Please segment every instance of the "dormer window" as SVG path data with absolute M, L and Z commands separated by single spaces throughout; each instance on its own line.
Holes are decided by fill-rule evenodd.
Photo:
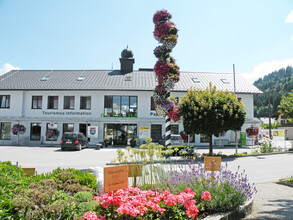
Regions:
M 131 76 L 125 76 L 125 81 L 132 81 L 132 80 Z
M 221 81 L 225 84 L 230 84 L 230 81 L 226 79 L 221 79 Z
M 197 78 L 191 78 L 194 83 L 200 83 L 200 80 Z
M 77 81 L 82 81 L 86 78 L 83 76 L 79 76 L 77 79 Z
M 43 76 L 45 77 L 41 78 L 41 81 L 46 81 L 51 77 L 49 76 Z

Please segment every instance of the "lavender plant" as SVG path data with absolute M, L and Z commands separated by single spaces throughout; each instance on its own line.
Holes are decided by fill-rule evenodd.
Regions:
M 236 172 L 233 172 L 228 169 L 227 164 L 221 168 L 219 172 L 214 172 L 206 171 L 201 163 L 197 164 L 191 163 L 186 167 L 180 165 L 178 170 L 173 170 L 165 172 L 161 177 L 157 184 L 159 191 L 164 190 L 168 188 L 171 192 L 175 194 L 180 192 L 187 187 L 198 193 L 194 196 L 196 201 L 200 201 L 200 196 L 202 192 L 207 191 L 211 192 L 212 200 L 207 203 L 203 201 L 198 204 L 198 208 L 200 211 L 212 213 L 230 211 L 244 204 L 247 200 L 251 199 L 253 194 L 256 193 L 255 187 L 249 183 L 245 170 L 240 173 L 239 166 Z

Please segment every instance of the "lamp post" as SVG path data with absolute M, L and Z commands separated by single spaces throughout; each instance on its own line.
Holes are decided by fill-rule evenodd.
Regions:
M 272 86 L 268 88 L 268 103 L 269 107 L 268 105 L 269 119 L 269 136 L 270 140 L 272 140 L 271 125 L 271 107 L 270 98 L 271 88 L 275 88 L 279 87 L 279 84 L 275 84 L 277 85 L 272 85 Z
M 269 91 L 268 98 L 268 103 L 269 107 L 268 105 L 269 120 L 269 136 L 270 140 L 272 140 L 271 129 L 271 110 L 270 97 L 270 93 Z

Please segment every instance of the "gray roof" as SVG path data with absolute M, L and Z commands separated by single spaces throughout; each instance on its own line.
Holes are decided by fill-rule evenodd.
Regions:
M 156 84 L 155 73 L 150 70 L 143 71 L 143 70 L 134 71 L 124 75 L 120 73 L 120 70 L 13 70 L 1 76 L 0 77 L 0 90 L 116 90 L 153 91 Z M 234 81 L 232 73 L 216 73 L 194 72 L 181 72 L 180 81 L 176 83 L 173 91 L 185 91 L 192 87 L 196 89 L 204 89 L 208 86 L 210 82 L 219 90 L 227 90 L 233 93 L 234 89 Z M 236 74 L 236 93 L 262 93 L 260 90 L 250 83 L 239 74 Z M 48 77 L 46 81 L 44 77 Z

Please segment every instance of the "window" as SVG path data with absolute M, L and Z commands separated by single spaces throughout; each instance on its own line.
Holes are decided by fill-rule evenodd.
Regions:
M 195 83 L 200 83 L 200 80 L 197 78 L 192 78 L 192 81 Z
M 57 141 L 59 134 L 58 128 L 58 124 L 56 123 L 47 123 L 46 130 L 46 141 Z
M 179 134 L 179 125 L 177 124 L 173 124 L 175 125 L 171 125 L 171 134 Z
M 0 95 L 0 108 L 10 108 L 10 95 Z
M 31 123 L 30 130 L 30 140 L 40 141 L 41 139 L 41 124 L 39 123 Z
M 155 103 L 153 97 L 151 97 L 151 111 L 155 111 Z
M 32 96 L 32 109 L 42 109 L 42 96 Z
M 11 123 L 9 122 L 0 122 L 0 139 L 3 140 L 10 140 L 11 138 Z
M 64 96 L 64 109 L 74 109 L 75 101 L 75 97 L 73 96 Z
M 85 77 L 83 76 L 79 76 L 77 79 L 77 81 L 84 81 Z
M 230 84 L 230 81 L 226 79 L 221 79 L 221 81 L 225 84 Z
M 113 117 L 120 115 L 121 116 L 134 116 L 137 112 L 137 97 L 135 96 L 105 96 L 104 105 L 104 113 Z
M 48 109 L 58 109 L 58 96 L 48 96 Z
M 74 124 L 72 123 L 64 123 L 63 126 L 63 134 L 66 132 L 73 132 L 74 130 Z
M 91 97 L 89 96 L 83 96 L 85 97 L 80 97 L 80 109 L 90 110 L 91 108 Z
M 151 126 L 151 137 L 153 142 L 157 142 L 161 140 L 162 134 L 162 125 L 158 124 L 154 124 L 152 125 Z
M 49 76 L 45 76 L 41 78 L 41 81 L 46 81 L 51 77 Z
M 200 142 L 203 143 L 209 143 L 209 136 L 201 134 L 200 135 Z

